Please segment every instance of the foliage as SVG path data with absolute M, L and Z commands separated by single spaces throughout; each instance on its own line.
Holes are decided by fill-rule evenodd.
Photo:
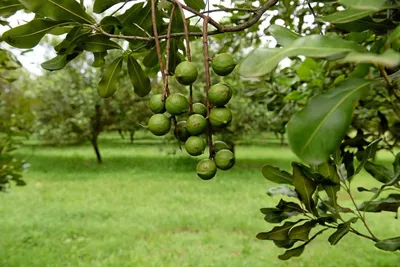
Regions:
M 197 36 L 202 36 L 203 50 L 204 81 L 208 127 L 206 133 L 209 146 L 209 159 L 215 159 L 211 135 L 217 131 L 209 117 L 212 107 L 207 95 L 211 85 L 209 51 L 211 35 L 231 36 L 230 42 L 221 42 L 220 51 L 230 50 L 233 54 L 245 45 L 261 44 L 258 37 L 261 29 L 277 41 L 276 47 L 261 47 L 253 50 L 243 59 L 237 70 L 246 80 L 242 83 L 252 94 L 248 99 L 266 104 L 266 109 L 277 116 L 268 128 L 280 134 L 287 132 L 290 147 L 302 162 L 292 162 L 293 173 L 283 172 L 273 166 L 265 166 L 262 173 L 269 180 L 290 185 L 269 192 L 273 194 L 283 193 L 297 198 L 297 202 L 281 200 L 276 207 L 261 209 L 268 223 L 284 223 L 267 232 L 259 233 L 257 237 L 264 240 L 272 240 L 276 246 L 288 249 L 278 258 L 285 260 L 301 255 L 307 245 L 325 231 L 333 230 L 328 241 L 335 246 L 348 232 L 372 240 L 380 250 L 394 251 L 399 249 L 399 238 L 379 239 L 371 230 L 365 218 L 365 212 L 398 211 L 399 203 L 400 171 L 398 165 L 399 155 L 394 152 L 399 140 L 400 110 L 399 74 L 400 56 L 398 16 L 399 5 L 398 1 L 317 1 L 235 1 L 235 8 L 224 8 L 223 2 L 215 7 L 231 15 L 220 22 L 211 19 L 205 1 L 185 1 L 186 6 L 178 1 L 136 1 L 127 7 L 128 1 L 94 1 L 93 11 L 103 15 L 99 22 L 74 0 L 53 1 L 39 0 L 9 0 L 10 6 L 4 9 L 9 16 L 11 4 L 19 3 L 27 10 L 37 15 L 32 21 L 5 32 L 2 38 L 10 45 L 20 48 L 31 48 L 37 45 L 44 36 L 60 30 L 68 33 L 60 44 L 53 46 L 58 56 L 42 64 L 43 68 L 53 71 L 61 69 L 84 52 L 92 53 L 95 59 L 92 66 L 99 67 L 108 62 L 98 85 L 98 94 L 102 97 L 111 97 L 119 88 L 121 74 L 128 76 L 136 94 L 142 97 L 149 93 L 149 77 L 161 71 L 163 101 L 170 96 L 169 78 L 182 60 L 191 61 L 190 41 Z M 377 189 L 359 188 L 373 193 L 373 198 L 360 205 L 356 203 L 350 185 L 363 168 L 383 185 Z M 378 150 L 387 149 L 394 155 L 393 172 L 372 161 Z M 203 20 L 203 30 L 184 17 L 183 9 L 193 12 L 195 18 Z M 354 207 L 346 207 L 337 196 L 341 189 L 348 194 Z M 262 29 L 261 17 L 271 10 L 270 27 Z M 369 234 L 364 234 L 355 228 L 358 221 L 362 223 Z M 110 14 L 104 11 L 119 3 L 120 7 Z M 286 58 L 291 58 L 289 65 L 284 69 L 280 64 Z M 111 49 L 118 51 L 111 59 L 105 58 Z M 305 21 L 311 13 L 315 19 L 314 25 Z M 193 89 L 191 84 L 189 90 L 190 115 Z M 170 116 L 177 130 L 177 116 Z M 397 192 L 383 196 L 388 189 Z M 303 242 L 293 249 L 296 242 Z M 298 221 L 288 220 L 295 216 Z
M 32 121 L 32 117 L 29 110 L 31 101 L 24 95 L 22 91 L 11 82 L 15 81 L 18 74 L 24 74 L 19 71 L 20 63 L 14 58 L 10 52 L 0 49 L 0 116 L 2 119 L 0 121 L 0 192 L 8 192 L 12 182 L 19 186 L 26 185 L 22 178 L 22 172 L 30 165 L 25 162 L 27 161 L 16 158 L 12 153 L 17 147 L 18 143 L 12 138 L 18 135 L 27 135 L 30 129 L 29 127 Z
M 247 77 L 258 77 L 279 75 L 280 70 L 278 65 L 286 56 L 292 59 L 291 65 L 283 71 L 293 74 L 285 79 L 292 79 L 291 90 L 283 96 L 286 101 L 293 102 L 296 112 L 291 114 L 286 126 L 290 148 L 304 163 L 292 162 L 293 173 L 287 173 L 268 165 L 263 168 L 263 175 L 272 182 L 287 184 L 282 190 L 273 190 L 273 195 L 279 194 L 296 198 L 298 202 L 288 202 L 282 199 L 276 207 L 260 209 L 268 223 L 284 223 L 267 232 L 258 233 L 257 238 L 264 240 L 272 240 L 276 246 L 288 249 L 278 258 L 285 260 L 301 255 L 306 245 L 324 231 L 333 230 L 328 239 L 331 245 L 336 245 L 348 232 L 374 241 L 377 248 L 389 251 L 399 250 L 399 238 L 380 239 L 371 231 L 364 213 L 385 211 L 397 213 L 399 206 L 400 171 L 394 167 L 392 171 L 382 165 L 371 162 L 374 158 L 377 151 L 384 149 L 391 151 L 394 157 L 393 166 L 397 166 L 399 154 L 395 154 L 394 149 L 398 144 L 398 125 L 400 120 L 398 78 L 397 68 L 400 64 L 400 56 L 398 48 L 395 44 L 398 29 L 395 15 L 399 7 L 383 1 L 373 1 L 366 3 L 359 1 L 339 1 L 335 6 L 343 5 L 344 11 L 328 10 L 315 10 L 318 16 L 317 20 L 331 24 L 315 27 L 326 34 L 308 34 L 298 30 L 294 32 L 287 28 L 293 28 L 292 19 L 285 20 L 285 27 L 272 25 L 265 31 L 275 38 L 278 44 L 276 48 L 259 48 L 251 52 L 243 61 L 239 69 L 240 74 Z M 382 184 L 380 188 L 370 189 L 359 187 L 359 191 L 373 192 L 372 198 L 364 203 L 357 204 L 350 187 L 354 178 L 362 169 L 366 170 L 370 175 Z M 340 189 L 348 194 L 353 203 L 353 208 L 343 204 L 338 195 Z M 362 234 L 354 224 L 359 219 L 369 234 Z M 365 21 L 371 21 L 374 27 L 366 29 L 364 25 Z M 387 16 L 387 20 L 378 20 L 383 11 Z M 296 221 L 287 221 L 292 218 L 296 217 Z M 283 2 L 286 7 L 292 4 Z M 385 194 L 389 190 L 395 193 Z M 314 5 L 317 9 L 322 5 Z M 297 241 L 302 243 L 296 246 Z

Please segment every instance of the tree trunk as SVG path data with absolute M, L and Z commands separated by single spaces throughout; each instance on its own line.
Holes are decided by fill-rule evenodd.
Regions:
M 94 135 L 91 139 L 91 142 L 95 152 L 97 158 L 97 162 L 100 164 L 102 164 L 102 159 L 98 145 L 97 139 L 98 141 L 98 135 Z
M 121 137 L 121 139 L 125 140 L 124 139 L 124 136 L 122 130 L 123 129 L 118 129 L 118 132 Z
M 132 131 L 130 133 L 130 143 L 133 144 L 134 140 L 134 133 L 136 132 Z
M 284 134 L 281 134 L 280 139 L 280 145 L 282 148 L 285 144 L 284 139 Z

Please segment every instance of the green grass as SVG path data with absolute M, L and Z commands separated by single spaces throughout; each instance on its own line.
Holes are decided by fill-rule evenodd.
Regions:
M 399 266 L 400 253 L 389 253 L 376 250 L 372 242 L 349 234 L 336 246 L 331 246 L 327 241 L 328 233 L 314 240 L 306 249 L 302 256 L 285 262 L 279 261 L 276 257 L 284 251 L 277 248 L 270 242 L 255 239 L 257 232 L 270 230 L 272 226 L 263 221 L 259 208 L 276 205 L 280 198 L 267 197 L 264 190 L 273 185 L 263 178 L 260 169 L 266 163 L 288 169 L 295 158 L 288 149 L 265 145 L 237 147 L 237 165 L 230 171 L 225 172 L 219 171 L 215 180 L 201 181 L 195 174 L 196 159 L 178 151 L 176 155 L 169 155 L 173 148 L 162 149 L 161 145 L 151 145 L 139 139 L 135 146 L 107 138 L 101 145 L 105 163 L 101 166 L 96 165 L 92 148 L 88 145 L 72 147 L 25 147 L 17 153 L 28 155 L 32 167 L 24 176 L 29 185 L 21 188 L 13 187 L 12 194 L 0 194 L 0 266 L 14 267 L 39 266 L 230 266 Z M 370 215 L 368 220 L 374 232 L 381 238 L 399 236 L 400 225 L 392 213 Z M 355 183 L 365 182 L 367 187 L 376 185 L 372 179 L 364 174 L 357 179 Z M 390 157 L 385 154 L 379 158 L 388 165 Z M 347 195 L 340 194 L 340 199 L 350 205 Z M 357 199 L 369 193 L 356 193 Z

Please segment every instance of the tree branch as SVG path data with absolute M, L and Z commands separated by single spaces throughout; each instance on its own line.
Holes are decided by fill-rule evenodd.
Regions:
M 218 23 L 214 21 L 214 26 L 211 22 L 214 20 L 210 20 L 210 24 L 217 28 L 216 30 L 208 32 L 208 36 L 215 35 L 228 32 L 238 32 L 243 30 L 249 28 L 258 22 L 263 14 L 270 8 L 276 4 L 279 0 L 269 0 L 262 6 L 255 11 L 253 17 L 247 21 L 243 23 L 236 26 L 223 26 Z M 102 34 L 111 38 L 123 39 L 128 40 L 134 40 L 151 41 L 155 39 L 167 39 L 168 35 L 150 36 L 146 37 L 140 36 L 135 36 L 119 35 L 111 34 L 105 31 L 99 26 L 95 26 L 88 24 L 84 25 Z M 203 36 L 203 32 L 189 32 L 188 35 L 190 36 L 199 37 Z M 174 33 L 170 35 L 172 39 L 173 38 L 185 36 L 185 33 Z M 196 10 L 190 9 L 198 16 L 204 19 L 206 16 L 200 12 L 197 12 Z M 182 8 L 187 10 L 191 8 L 189 8 L 182 4 Z M 175 0 L 170 0 L 168 1 L 172 2 Z

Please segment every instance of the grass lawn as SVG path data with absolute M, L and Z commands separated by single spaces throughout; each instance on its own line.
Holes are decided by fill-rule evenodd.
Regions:
M 276 257 L 284 251 L 277 248 L 271 242 L 256 240 L 255 235 L 261 231 L 266 231 L 274 227 L 265 222 L 259 208 L 278 204 L 279 197 L 271 198 L 264 193 L 272 184 L 263 178 L 260 169 L 266 163 L 288 169 L 295 158 L 288 149 L 267 145 L 237 146 L 237 164 L 231 171 L 219 172 L 214 180 L 204 181 L 196 177 L 195 170 L 197 160 L 179 151 L 174 155 L 170 155 L 171 148 L 163 149 L 158 145 L 151 145 L 139 140 L 133 146 L 117 139 L 102 141 L 101 147 L 105 163 L 99 167 L 95 161 L 94 154 L 90 145 L 70 147 L 25 147 L 17 153 L 28 155 L 32 166 L 25 176 L 28 185 L 21 188 L 13 187 L 12 194 L 0 194 L 0 266 L 10 267 L 57 266 L 241 266 L 400 266 L 400 253 L 388 253 L 375 249 L 372 242 L 349 234 L 336 246 L 331 246 L 327 240 L 329 232 L 310 243 L 301 257 L 282 262 Z M 400 223 L 389 213 L 368 215 L 368 221 L 379 238 L 400 236 Z M 355 182 L 365 181 L 371 187 L 377 184 L 364 173 Z M 389 155 L 381 155 L 380 159 L 389 165 Z M 350 205 L 348 197 L 342 192 L 339 197 Z M 355 197 L 359 200 L 370 193 L 357 193 Z M 365 232 L 359 223 L 357 228 Z

